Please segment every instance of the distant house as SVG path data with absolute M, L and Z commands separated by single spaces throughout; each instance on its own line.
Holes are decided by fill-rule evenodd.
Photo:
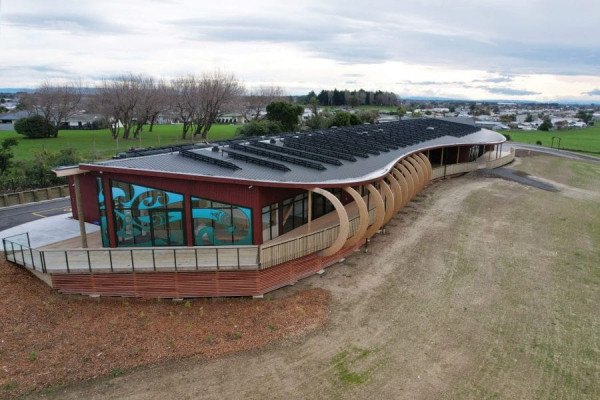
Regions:
M 238 113 L 226 113 L 219 115 L 216 120 L 217 123 L 224 124 L 238 124 L 243 122 L 243 118 L 242 114 Z
M 19 112 L 14 112 L 2 114 L 0 114 L 0 124 L 13 124 L 18 120 L 22 118 L 28 117 L 30 115 L 29 111 L 17 111 Z
M 104 117 L 100 114 L 77 114 L 68 118 L 66 123 L 62 123 L 61 129 L 102 129 L 104 126 Z

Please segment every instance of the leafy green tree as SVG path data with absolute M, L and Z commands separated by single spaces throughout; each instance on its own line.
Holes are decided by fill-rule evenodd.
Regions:
M 282 124 L 277 121 L 263 120 L 261 121 L 252 121 L 246 124 L 242 127 L 238 129 L 238 134 L 244 136 L 260 136 L 272 134 L 279 133 L 284 131 Z
M 14 127 L 16 132 L 30 138 L 45 138 L 56 137 L 58 129 L 44 117 L 39 115 L 31 115 L 31 116 L 19 119 L 15 122 Z
M 329 126 L 335 126 L 339 127 L 343 126 L 358 125 L 362 123 L 362 120 L 356 115 L 348 112 L 340 111 L 335 114 L 335 115 L 331 121 Z
M 549 131 L 553 126 L 549 118 L 545 118 L 543 122 L 539 125 L 538 130 L 543 131 Z
M 379 111 L 375 110 L 361 110 L 356 113 L 356 114 L 359 119 L 360 117 L 361 123 L 365 123 L 367 122 L 372 124 L 377 122 L 379 117 Z
M 11 160 L 14 156 L 11 147 L 18 145 L 18 142 L 16 138 L 7 138 L 2 141 L 0 149 L 0 175 L 3 175 L 11 166 Z
M 593 112 L 588 112 L 584 110 L 579 110 L 576 115 L 576 118 L 580 119 L 586 123 L 587 125 L 593 118 Z
M 533 122 L 533 117 L 531 113 L 528 113 L 526 119 L 525 117 L 525 122 Z
M 273 102 L 266 107 L 267 115 L 267 119 L 271 121 L 276 121 L 280 123 L 285 131 L 294 131 L 298 124 L 299 117 L 303 112 L 303 107 L 284 102 Z

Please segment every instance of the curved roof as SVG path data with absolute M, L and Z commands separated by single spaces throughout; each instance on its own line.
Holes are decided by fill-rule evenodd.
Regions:
M 190 179 L 234 181 L 260 185 L 295 186 L 315 185 L 328 186 L 364 182 L 384 176 L 399 159 L 418 151 L 449 146 L 495 144 L 505 142 L 504 136 L 492 131 L 466 124 L 436 119 L 415 119 L 387 123 L 283 134 L 264 138 L 253 138 L 220 142 L 212 147 L 183 149 L 157 154 L 112 160 L 90 164 L 81 164 L 80 168 L 85 170 L 110 171 L 121 173 L 135 173 L 186 176 Z

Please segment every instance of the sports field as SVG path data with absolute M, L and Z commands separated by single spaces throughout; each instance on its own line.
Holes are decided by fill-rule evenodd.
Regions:
M 600 156 L 600 125 L 583 129 L 559 131 L 524 131 L 520 130 L 512 131 L 502 131 L 503 134 L 509 135 L 512 141 L 531 144 L 536 144 L 539 140 L 543 146 L 552 147 L 552 138 L 555 137 L 554 144 L 555 149 L 558 145 L 558 138 L 560 138 L 560 148 L 579 151 L 593 155 Z
M 15 155 L 14 160 L 30 160 L 34 158 L 36 150 L 45 149 L 52 152 L 57 152 L 62 149 L 71 147 L 76 148 L 81 156 L 86 160 L 103 159 L 110 158 L 118 152 L 125 151 L 132 147 L 155 147 L 173 144 L 190 143 L 192 140 L 189 132 L 187 140 L 182 140 L 182 125 L 155 125 L 152 133 L 145 128 L 138 139 L 120 140 L 113 139 L 108 129 L 100 130 L 60 130 L 57 138 L 39 139 L 29 139 L 22 136 L 13 131 L 0 131 L 0 142 L 9 137 L 15 137 L 20 140 L 18 145 L 12 148 Z M 238 126 L 234 125 L 213 125 L 208 135 L 208 141 L 227 139 L 234 136 Z

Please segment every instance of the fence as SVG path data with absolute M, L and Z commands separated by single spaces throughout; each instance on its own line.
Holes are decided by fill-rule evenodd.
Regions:
M 68 185 L 63 185 L 61 186 L 57 186 L 45 188 L 5 194 L 0 194 L 0 207 L 4 207 L 21 204 L 64 197 L 69 195 Z
M 191 247 L 134 248 L 45 250 L 33 249 L 30 244 L 29 235 L 27 233 L 2 239 L 6 260 L 43 273 L 62 274 L 76 273 L 139 272 L 146 272 L 238 270 L 258 270 L 259 259 L 258 246 L 235 246 L 219 247 L 215 246 Z
M 260 249 L 260 268 L 263 269 L 313 253 L 324 249 L 330 246 L 335 240 L 339 233 L 339 222 L 335 225 L 283 241 L 271 244 L 262 245 Z M 349 237 L 355 234 L 359 226 L 360 216 L 349 219 Z M 369 224 L 372 224 L 375 218 L 376 208 L 369 210 Z
M 509 154 L 505 156 L 497 158 L 497 159 L 488 161 L 487 160 L 486 167 L 491 169 L 501 167 L 499 166 L 505 165 L 513 161 L 515 157 L 515 149 L 511 148 Z

